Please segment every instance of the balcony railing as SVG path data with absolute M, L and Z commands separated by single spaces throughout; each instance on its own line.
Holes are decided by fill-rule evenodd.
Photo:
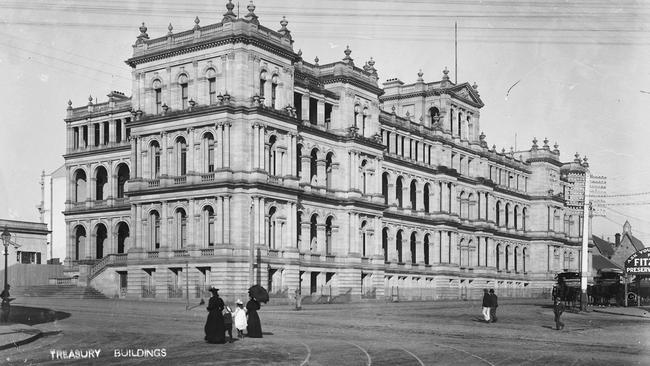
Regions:
M 173 250 L 173 256 L 176 257 L 187 257 L 189 256 L 189 252 L 186 250 L 183 249 L 179 250 Z
M 148 186 L 149 187 L 159 187 L 160 185 L 160 179 L 149 179 L 151 180 L 147 180 Z
M 147 252 L 147 258 L 159 258 L 159 252 L 157 251 L 151 251 Z
M 216 173 L 213 172 L 209 173 L 201 174 L 201 181 L 204 182 L 211 182 L 215 180 L 215 174 Z
M 187 181 L 187 177 L 185 176 L 181 177 L 179 177 L 173 178 L 174 184 L 185 184 Z
M 214 256 L 214 248 L 203 248 L 205 249 L 200 249 L 201 256 Z

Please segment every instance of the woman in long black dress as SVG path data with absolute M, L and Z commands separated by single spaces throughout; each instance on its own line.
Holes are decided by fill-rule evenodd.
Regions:
M 205 332 L 205 340 L 209 343 L 225 343 L 225 332 L 224 321 L 222 312 L 224 308 L 224 302 L 219 296 L 217 288 L 209 288 L 212 295 L 209 301 L 207 309 L 209 312 L 206 323 L 204 328 Z
M 262 331 L 261 324 L 259 316 L 257 312 L 260 308 L 260 304 L 255 298 L 251 296 L 250 299 L 246 305 L 248 316 L 247 337 L 252 338 L 262 338 Z

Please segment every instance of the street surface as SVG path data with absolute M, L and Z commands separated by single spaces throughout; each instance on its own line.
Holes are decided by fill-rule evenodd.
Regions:
M 0 351 L 0 363 L 11 365 L 58 364 L 137 365 L 152 364 L 191 365 L 506 365 L 650 365 L 650 319 L 593 312 L 564 314 L 563 319 L 566 325 L 563 331 L 555 331 L 550 300 L 500 300 L 497 323 L 487 324 L 480 321 L 480 302 L 447 301 L 439 302 L 373 303 L 338 305 L 311 305 L 295 312 L 287 306 L 263 306 L 259 313 L 265 338 L 241 340 L 219 346 L 203 342 L 203 327 L 207 313 L 203 305 L 187 312 L 184 303 L 159 303 L 143 301 L 94 300 L 70 300 L 46 298 L 25 298 L 16 301 L 15 306 L 49 308 L 29 317 L 32 325 L 46 333 L 42 338 L 21 347 Z M 63 359 L 59 356 L 77 350 L 83 352 L 101 350 L 98 358 L 78 360 Z M 118 354 L 132 357 L 114 357 L 117 349 Z

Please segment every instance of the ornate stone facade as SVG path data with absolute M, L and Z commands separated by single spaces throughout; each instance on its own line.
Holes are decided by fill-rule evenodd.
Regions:
M 300 287 L 302 295 L 314 301 L 351 301 L 363 298 L 411 299 L 478 298 L 485 287 L 496 288 L 502 296 L 535 296 L 551 289 L 554 272 L 579 267 L 581 206 L 570 205 L 566 198 L 576 187 L 574 176 L 584 176 L 586 161 L 559 162 L 559 150 L 535 144 L 527 151 L 498 152 L 488 146 L 478 120 L 482 103 L 476 85 L 451 83 L 445 70 L 442 80 L 425 84 L 422 72 L 411 86 L 393 78 L 379 87 L 374 59 L 356 67 L 348 47 L 342 60 L 326 64 L 308 63 L 292 48 L 293 40 L 284 18 L 277 32 L 261 25 L 250 4 L 248 16 L 238 19 L 229 9 L 221 23 L 202 26 L 197 18 L 193 29 L 175 34 L 170 24 L 168 35 L 151 40 L 143 23 L 127 64 L 133 68 L 133 97 L 112 92 L 107 103 L 67 109 L 68 149 L 65 157 L 69 188 L 65 214 L 68 231 L 67 263 L 79 272 L 80 279 L 111 295 L 155 298 L 202 297 L 207 286 L 216 285 L 225 296 L 244 296 L 252 281 L 268 287 L 273 296 L 288 298 Z

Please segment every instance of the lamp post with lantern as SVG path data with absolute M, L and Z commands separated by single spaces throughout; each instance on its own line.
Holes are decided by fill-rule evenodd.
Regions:
M 6 290 L 8 283 L 8 247 L 10 243 L 11 235 L 7 228 L 6 229 L 6 225 L 0 237 L 2 240 L 4 247 L 4 266 L 5 270 L 4 277 L 4 287 Z

